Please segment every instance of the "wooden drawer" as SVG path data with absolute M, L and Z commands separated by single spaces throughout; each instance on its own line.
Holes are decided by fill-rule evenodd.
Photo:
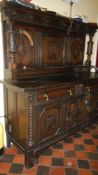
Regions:
M 95 82 L 92 82 L 85 84 L 84 88 L 86 92 L 91 92 L 98 91 L 98 82 L 94 81 Z
M 58 87 L 47 89 L 42 90 L 38 92 L 37 97 L 37 101 L 45 101 L 54 100 L 60 98 L 62 98 L 66 96 L 66 97 L 74 95 L 75 89 L 74 91 L 74 86 L 70 86 L 72 85 L 65 87 L 66 86 L 62 87 Z

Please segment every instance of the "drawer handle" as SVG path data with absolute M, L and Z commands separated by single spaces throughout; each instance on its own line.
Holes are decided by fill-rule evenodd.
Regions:
M 87 86 L 86 88 L 89 93 L 90 91 L 90 87 Z
M 74 95 L 72 94 L 72 90 L 69 89 L 68 92 L 70 96 Z
M 49 101 L 49 98 L 47 94 L 44 94 L 44 99 L 45 97 L 46 101 Z

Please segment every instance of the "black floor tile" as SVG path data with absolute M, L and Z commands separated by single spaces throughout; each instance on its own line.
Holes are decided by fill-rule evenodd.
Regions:
M 98 139 L 98 135 L 93 135 L 92 134 L 93 138 Z
M 65 175 L 78 175 L 78 170 L 74 168 L 65 168 Z
M 73 139 L 71 138 L 65 138 L 64 141 L 64 143 L 73 143 Z
M 77 133 L 72 136 L 75 138 L 81 138 L 83 136 L 79 133 Z
M 53 156 L 52 161 L 52 166 L 64 166 L 64 159 L 62 158 L 54 158 Z
M 94 160 L 98 160 L 98 153 L 90 152 L 87 153 L 88 159 Z
M 6 154 L 4 154 L 0 160 L 0 162 L 12 162 L 13 161 L 14 155 Z
M 45 150 L 44 150 L 42 154 L 46 156 L 51 156 L 52 154 L 52 149 L 47 149 Z
M 91 139 L 84 139 L 84 143 L 87 144 L 91 145 L 94 144 L 93 140 Z
M 85 146 L 80 144 L 76 144 L 74 145 L 75 149 L 75 150 L 80 151 L 84 151 L 85 150 Z
M 49 170 L 51 169 L 47 166 L 38 166 L 37 173 L 36 175 L 49 175 Z
M 90 169 L 90 166 L 88 160 L 77 160 L 78 168 Z
M 90 133 L 90 130 L 88 129 L 84 129 L 80 132 L 85 133 Z
M 65 154 L 65 158 L 70 157 L 75 157 L 75 151 L 68 151 L 63 154 Z
M 19 164 L 13 163 L 10 169 L 9 173 L 12 173 L 21 174 L 23 170 L 24 166 L 23 164 Z
M 63 149 L 63 143 L 57 143 L 53 145 L 52 148 L 55 149 Z

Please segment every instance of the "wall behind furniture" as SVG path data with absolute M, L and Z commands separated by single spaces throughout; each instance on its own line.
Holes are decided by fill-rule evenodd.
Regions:
M 73 8 L 72 16 L 74 17 L 76 15 L 83 15 L 88 16 L 89 23 L 90 22 L 96 22 L 96 21 L 98 14 L 98 0 L 80 0 L 80 2 L 76 3 L 74 3 Z M 56 11 L 56 12 L 61 14 L 62 15 L 69 16 L 69 12 L 70 8 L 69 3 L 66 3 L 62 0 L 48 0 L 50 1 L 46 0 L 32 0 L 32 4 L 33 3 L 42 7 L 48 8 L 46 9 L 49 10 Z

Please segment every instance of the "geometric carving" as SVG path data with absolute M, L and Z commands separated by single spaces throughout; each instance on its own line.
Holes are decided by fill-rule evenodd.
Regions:
M 38 121 L 39 131 L 38 129 L 39 134 L 37 135 L 39 135 L 39 139 L 46 138 L 50 136 L 51 136 L 51 135 L 56 133 L 57 129 L 61 127 L 60 116 L 60 108 L 54 104 L 55 105 L 43 106 L 40 110 L 40 112 L 38 117 Z
M 76 64 L 81 64 L 79 65 L 83 64 L 84 52 L 84 40 L 85 42 L 84 37 L 80 38 L 81 37 L 69 37 L 67 41 L 67 49 L 66 58 L 66 62 L 67 64 L 71 64 L 75 65 Z
M 42 55 L 42 59 L 41 61 L 43 65 L 48 65 L 46 64 L 51 65 L 63 65 L 64 59 L 64 54 L 63 56 L 64 52 L 63 50 L 64 48 L 64 37 L 55 36 L 51 37 L 53 36 L 44 36 L 43 38 L 43 42 Z

